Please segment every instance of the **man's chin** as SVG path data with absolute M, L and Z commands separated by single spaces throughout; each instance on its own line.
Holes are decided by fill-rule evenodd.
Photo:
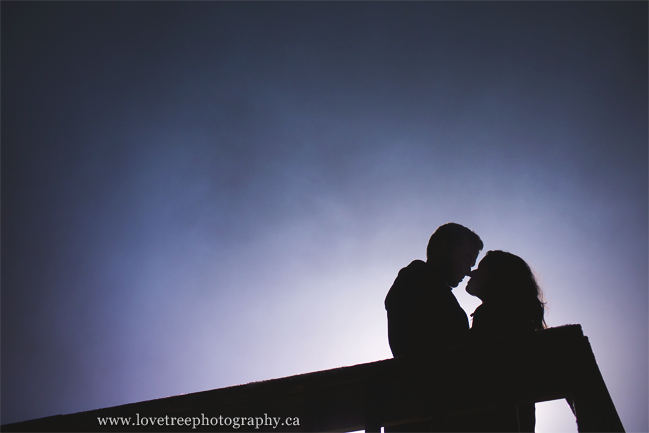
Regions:
M 464 278 L 464 276 L 462 276 L 462 277 L 458 279 L 459 278 L 454 279 L 453 281 L 448 283 L 450 287 L 455 288 L 461 283 Z

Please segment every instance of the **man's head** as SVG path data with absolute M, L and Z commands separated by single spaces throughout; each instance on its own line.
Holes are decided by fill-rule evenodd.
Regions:
M 461 225 L 454 223 L 448 223 L 439 227 L 431 237 L 427 247 L 427 263 L 438 271 L 449 286 L 456 287 L 471 270 L 474 265 L 480 251 L 483 247 L 483 243 L 478 235 L 469 229 Z

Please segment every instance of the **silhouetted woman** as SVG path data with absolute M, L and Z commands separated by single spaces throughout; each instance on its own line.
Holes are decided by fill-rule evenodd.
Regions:
M 472 273 L 466 287 L 468 293 L 481 299 L 482 303 L 472 314 L 473 319 L 470 333 L 473 340 L 508 336 L 523 333 L 528 333 L 547 328 L 544 319 L 545 306 L 542 293 L 530 268 L 524 260 L 517 256 L 503 251 L 489 251 Z M 533 432 L 535 425 L 535 404 L 528 404 L 473 414 L 456 427 L 455 431 L 505 432 L 512 431 Z M 518 366 L 524 370 L 525 365 Z
M 544 329 L 546 325 L 544 319 L 545 306 L 542 293 L 530 268 L 524 260 L 513 254 L 501 251 L 489 251 L 479 264 L 477 269 L 472 271 L 466 288 L 466 292 L 481 299 L 483 303 L 474 311 L 471 331 L 475 338 L 488 338 Z

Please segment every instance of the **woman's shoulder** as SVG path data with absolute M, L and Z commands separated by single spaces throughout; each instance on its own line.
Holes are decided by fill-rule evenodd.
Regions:
M 474 333 L 487 337 L 492 336 L 499 336 L 512 335 L 530 330 L 534 330 L 531 313 L 525 308 L 518 308 L 515 306 L 498 303 L 482 303 L 471 315 L 473 319 L 471 328 Z

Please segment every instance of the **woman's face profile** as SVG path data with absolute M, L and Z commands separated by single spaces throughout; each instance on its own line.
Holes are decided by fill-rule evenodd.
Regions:
M 466 292 L 473 296 L 477 297 L 483 301 L 486 294 L 487 283 L 488 273 L 487 267 L 482 260 L 476 269 L 470 272 L 470 278 L 466 286 Z

